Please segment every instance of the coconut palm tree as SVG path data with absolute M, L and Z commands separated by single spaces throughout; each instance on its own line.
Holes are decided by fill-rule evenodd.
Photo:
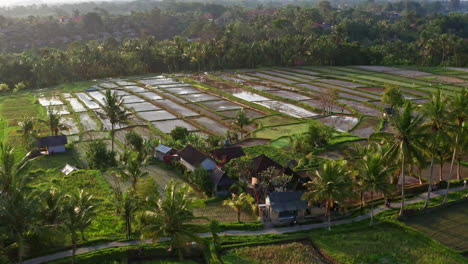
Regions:
M 120 123 L 124 123 L 127 121 L 131 114 L 127 112 L 123 106 L 124 101 L 121 96 L 120 96 L 115 92 L 113 92 L 109 89 L 107 89 L 105 94 L 103 110 L 104 111 L 103 115 L 108 119 L 111 125 L 111 138 L 112 142 L 111 149 L 114 153 L 114 143 L 115 125 Z
M 92 222 L 95 216 L 95 208 L 93 205 L 92 196 L 83 190 L 78 191 L 65 196 L 65 200 L 63 210 L 63 223 L 68 232 L 70 233 L 72 245 L 72 263 L 76 262 L 75 261 L 75 257 L 77 245 L 79 237 L 78 233 L 81 232 L 82 239 L 84 240 L 84 231 Z
M 144 226 L 142 232 L 144 238 L 150 238 L 155 241 L 162 237 L 170 237 L 170 251 L 177 250 L 182 259 L 182 249 L 190 242 L 194 241 L 198 243 L 202 243 L 202 241 L 196 232 L 196 225 L 190 223 L 195 220 L 201 217 L 195 217 L 192 211 L 197 204 L 193 192 L 187 185 L 183 185 L 171 181 L 165 188 L 164 195 L 153 204 L 148 207 L 146 214 L 142 217 L 142 222 Z
M 125 222 L 126 239 L 131 239 L 132 229 L 132 222 L 134 218 L 134 213 L 139 209 L 139 203 L 137 197 L 133 191 L 122 192 L 119 190 L 114 190 L 115 197 L 116 201 L 116 205 L 117 213 L 122 216 Z
M 455 159 L 457 155 L 457 149 L 460 149 L 460 153 L 465 149 L 467 136 L 466 126 L 464 126 L 464 122 L 468 114 L 468 91 L 464 88 L 454 99 L 450 101 L 450 116 L 453 121 L 455 121 L 455 130 L 454 128 L 455 141 L 453 147 L 453 151 L 450 168 L 449 175 L 447 182 L 447 189 L 445 193 L 443 203 L 446 202 L 450 186 L 450 181 L 452 178 L 453 170 Z M 458 177 L 460 172 L 458 169 Z
M 430 101 L 424 105 L 422 111 L 424 115 L 427 120 L 423 125 L 429 129 L 431 133 L 431 140 L 428 141 L 430 150 L 431 161 L 430 174 L 428 184 L 428 189 L 426 201 L 424 207 L 425 209 L 428 205 L 430 200 L 430 196 L 432 188 L 433 175 L 434 167 L 434 160 L 436 155 L 436 151 L 441 149 L 443 141 L 446 141 L 447 137 L 446 128 L 448 117 L 448 102 L 446 97 L 442 95 L 440 90 L 437 90 L 437 92 L 433 94 Z M 442 167 L 443 160 L 440 160 L 440 166 Z
M 32 117 L 28 115 L 25 115 L 22 120 L 18 122 L 18 126 L 21 128 L 23 135 L 28 135 L 34 132 L 35 122 L 36 120 Z
M 384 194 L 388 194 L 391 190 L 390 177 L 395 168 L 386 165 L 384 154 L 381 149 L 377 147 L 375 152 L 368 152 L 359 163 L 358 169 L 359 173 L 358 181 L 363 191 L 370 192 L 371 196 L 371 215 L 370 226 L 374 225 L 373 224 L 373 200 L 375 192 L 380 192 Z
M 146 161 L 141 161 L 139 157 L 139 153 L 133 152 L 126 152 L 125 157 L 121 162 L 120 170 L 119 168 L 118 172 L 119 176 L 125 181 L 132 180 L 132 187 L 135 192 L 136 190 L 136 186 L 139 179 L 144 177 L 148 175 L 148 172 L 141 169 L 145 165 Z
M 49 105 L 47 109 L 47 119 L 40 119 L 39 121 L 46 124 L 49 128 L 50 132 L 52 136 L 57 136 L 60 130 L 64 130 L 68 129 L 67 125 L 62 121 L 61 116 L 55 109 L 53 105 Z
M 10 146 L 0 142 L 0 193 L 8 193 L 10 190 L 18 188 L 24 183 L 22 182 L 28 178 L 26 178 L 21 176 L 21 174 L 25 169 L 30 158 L 29 153 L 24 156 L 21 160 L 17 160 L 15 153 L 15 149 Z
M 60 218 L 62 214 L 64 196 L 63 192 L 56 188 L 53 187 L 43 192 L 40 196 L 40 199 L 42 203 L 41 211 L 40 215 L 45 224 L 48 225 L 56 226 L 59 224 Z
M 378 132 L 371 135 L 370 139 L 378 139 L 382 140 L 390 145 L 385 155 L 390 159 L 398 158 L 401 163 L 400 171 L 401 187 L 401 206 L 399 215 L 403 217 L 405 202 L 405 171 L 407 164 L 405 163 L 414 159 L 424 160 L 422 149 L 423 149 L 422 143 L 423 139 L 427 136 L 422 125 L 423 118 L 421 116 L 414 113 L 414 109 L 411 102 L 406 102 L 402 110 L 395 113 L 390 119 L 390 124 L 393 126 L 395 133 L 382 132 Z
M 331 230 L 331 214 L 330 209 L 332 209 L 335 202 L 344 203 L 346 199 L 353 195 L 352 182 L 347 166 L 347 161 L 343 160 L 328 160 L 323 163 L 319 170 L 315 171 L 315 178 L 304 185 L 309 190 L 303 196 L 302 198 L 310 203 L 317 202 L 325 202 L 325 215 L 327 216 L 328 230 Z
M 254 204 L 255 199 L 249 194 L 247 193 L 242 193 L 240 194 L 232 194 L 231 198 L 228 199 L 223 202 L 223 205 L 228 206 L 235 210 L 237 214 L 237 218 L 239 223 L 241 222 L 241 212 L 242 210 L 246 210 L 253 211 L 255 207 Z
M 26 238 L 33 233 L 39 228 L 38 223 L 39 208 L 40 204 L 37 198 L 36 192 L 26 189 L 25 183 L 25 179 L 14 178 L 17 182 L 8 189 L 8 192 L 0 192 L 0 232 L 8 236 L 15 242 L 18 247 L 18 262 L 21 263 L 23 258 Z
M 250 119 L 244 109 L 242 107 L 242 109 L 238 111 L 236 116 L 234 119 L 234 124 L 239 127 L 239 128 L 241 135 L 241 139 L 243 136 L 243 128 L 253 123 L 252 119 Z

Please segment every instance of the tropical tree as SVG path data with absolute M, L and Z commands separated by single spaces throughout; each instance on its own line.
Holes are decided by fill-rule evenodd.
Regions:
M 135 212 L 139 209 L 139 202 L 136 195 L 134 191 L 130 191 L 122 192 L 119 190 L 114 190 L 114 194 L 116 201 L 115 206 L 116 204 L 116 209 L 118 214 L 124 219 L 125 223 L 126 238 L 129 239 L 131 238 L 132 230 L 132 224 L 134 217 Z
M 454 122 L 455 126 L 453 132 L 455 137 L 455 141 L 452 146 L 453 150 L 450 168 L 449 175 L 447 182 L 447 187 L 444 198 L 443 203 L 447 202 L 447 198 L 450 186 L 450 182 L 452 178 L 454 163 L 457 156 L 457 151 L 462 152 L 466 150 L 467 140 L 467 131 L 466 127 L 464 123 L 468 114 L 468 90 L 464 89 L 452 100 L 451 100 L 449 105 L 450 111 L 450 117 Z M 458 167 L 458 177 L 460 177 L 460 172 Z
M 58 189 L 54 187 L 52 187 L 40 194 L 40 200 L 42 204 L 41 209 L 40 215 L 42 219 L 46 225 L 57 226 L 59 223 L 62 215 L 63 203 L 64 196 L 63 192 Z
M 378 139 L 382 140 L 390 145 L 385 155 L 391 159 L 394 158 L 398 158 L 401 163 L 400 171 L 401 187 L 401 206 L 399 215 L 403 217 L 405 202 L 405 170 L 407 165 L 406 162 L 411 161 L 415 158 L 422 161 L 424 159 L 422 149 L 423 149 L 422 142 L 427 135 L 421 125 L 423 120 L 421 116 L 414 113 L 414 109 L 411 102 L 406 102 L 402 110 L 395 113 L 390 119 L 390 123 L 394 129 L 395 133 L 382 132 L 378 132 L 371 135 L 371 139 Z
M 46 124 L 49 128 L 50 132 L 52 136 L 57 136 L 60 130 L 63 130 L 68 129 L 67 125 L 62 121 L 61 116 L 56 110 L 54 106 L 50 105 L 49 105 L 47 109 L 47 119 L 40 119 L 39 121 Z
M 390 183 L 390 177 L 395 168 L 386 165 L 384 154 L 377 146 L 377 151 L 373 152 L 368 152 L 359 163 L 358 169 L 359 173 L 358 181 L 363 191 L 370 192 L 371 196 L 371 215 L 370 226 L 374 225 L 373 224 L 373 203 L 374 195 L 377 191 L 383 194 L 387 194 L 391 191 L 392 187 Z
M 111 125 L 111 136 L 112 144 L 111 149 L 114 153 L 114 141 L 115 127 L 117 124 L 124 123 L 127 121 L 131 114 L 127 112 L 123 106 L 124 101 L 121 96 L 120 96 L 115 92 L 113 92 L 109 89 L 107 89 L 105 94 L 104 101 L 103 111 L 104 111 L 103 115 L 108 119 Z
M 254 199 L 250 194 L 246 193 L 242 193 L 240 194 L 232 194 L 231 198 L 227 199 L 228 200 L 223 201 L 223 205 L 228 206 L 232 208 L 236 211 L 237 215 L 238 222 L 240 223 L 241 221 L 241 212 L 242 210 L 253 211 L 255 210 Z
M 253 123 L 253 120 L 247 116 L 247 115 L 246 111 L 242 108 L 237 113 L 237 114 L 234 119 L 234 124 L 238 127 L 241 134 L 241 139 L 243 136 L 244 127 L 249 125 Z
M 302 199 L 309 201 L 309 203 L 320 202 L 325 202 L 325 215 L 327 216 L 328 230 L 331 230 L 331 213 L 330 211 L 333 207 L 335 202 L 344 203 L 346 199 L 350 198 L 352 195 L 352 181 L 350 175 L 350 173 L 347 168 L 347 161 L 343 160 L 328 160 L 322 164 L 320 170 L 315 171 L 315 178 L 304 185 L 309 190 L 303 194 Z
M 32 117 L 28 115 L 25 115 L 22 120 L 18 122 L 18 126 L 21 128 L 23 135 L 29 135 L 34 132 L 35 122 L 36 120 Z
M 194 197 L 194 193 L 187 185 L 183 185 L 171 181 L 165 188 L 164 195 L 154 203 L 147 207 L 147 211 L 143 217 L 142 222 L 144 226 L 142 230 L 143 237 L 152 239 L 155 241 L 162 237 L 169 237 L 171 246 L 170 251 L 177 250 L 182 259 L 182 249 L 190 242 L 194 241 L 198 243 L 202 243 L 202 241 L 196 232 L 196 225 L 190 223 L 195 220 L 201 217 L 195 217 L 192 211 L 198 204 Z
M 25 241 L 28 237 L 37 231 L 39 227 L 37 224 L 38 220 L 40 204 L 37 198 L 37 193 L 31 190 L 26 189 L 25 183 L 25 179 L 14 178 L 18 182 L 10 187 L 7 192 L 0 192 L 0 232 L 11 238 L 16 244 L 18 248 L 18 262 L 21 263 L 24 255 Z
M 433 94 L 430 101 L 423 106 L 423 113 L 427 121 L 423 125 L 430 130 L 431 140 L 428 140 L 428 144 L 430 149 L 431 162 L 427 196 L 424 208 L 428 206 L 430 199 L 430 195 L 432 190 L 432 186 L 434 166 L 434 160 L 436 155 L 436 151 L 442 151 L 442 145 L 447 139 L 448 135 L 445 130 L 447 125 L 448 117 L 448 102 L 445 96 L 442 95 L 440 90 L 437 90 L 437 92 Z M 441 160 L 441 168 L 442 166 L 443 160 Z
M 78 233 L 81 232 L 82 239 L 84 240 L 84 230 L 91 224 L 93 219 L 95 216 L 95 208 L 93 205 L 92 196 L 83 190 L 80 190 L 65 196 L 63 211 L 63 222 L 64 226 L 70 234 L 71 238 L 72 246 L 72 263 L 76 262 L 75 261 L 75 257 L 77 245 L 79 237 Z
M 15 149 L 8 145 L 4 143 L 0 142 L 0 193 L 7 193 L 11 190 L 15 190 L 21 186 L 26 178 L 21 176 L 22 172 L 25 170 L 30 157 L 29 153 L 20 160 L 17 159 L 15 153 Z
M 125 181 L 132 180 L 132 186 L 133 190 L 136 190 L 138 179 L 142 178 L 148 175 L 148 172 L 141 169 L 145 165 L 146 161 L 141 161 L 139 157 L 139 153 L 135 152 L 126 152 L 125 157 L 121 162 L 120 167 L 118 171 L 119 176 Z
M 400 89 L 392 86 L 386 89 L 381 99 L 383 103 L 390 105 L 393 110 L 395 108 L 393 107 L 398 107 L 403 105 L 404 103 L 404 98 L 402 94 Z

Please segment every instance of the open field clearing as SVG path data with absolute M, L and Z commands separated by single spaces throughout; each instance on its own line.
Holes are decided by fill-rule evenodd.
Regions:
M 468 201 L 464 201 L 456 204 L 450 205 L 444 208 L 438 208 L 427 213 L 408 217 L 404 222 L 412 227 L 413 227 L 432 238 L 454 249 L 462 251 L 468 251 Z

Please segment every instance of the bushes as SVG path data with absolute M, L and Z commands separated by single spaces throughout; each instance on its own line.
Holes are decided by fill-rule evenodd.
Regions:
M 208 171 L 202 168 L 197 168 L 192 172 L 188 172 L 186 176 L 189 183 L 193 184 L 195 186 L 200 190 L 204 192 L 207 196 L 211 195 L 213 191 L 213 184 L 211 180 L 211 173 Z
M 104 169 L 116 166 L 115 152 L 109 151 L 105 142 L 101 140 L 97 140 L 90 143 L 88 143 L 85 153 L 85 156 L 89 167 L 93 169 Z

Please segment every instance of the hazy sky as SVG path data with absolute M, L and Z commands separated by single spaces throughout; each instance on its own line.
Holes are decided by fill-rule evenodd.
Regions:
M 93 0 L 0 0 L 0 6 L 24 5 L 30 5 L 34 4 L 38 5 L 43 4 L 48 4 L 67 3 L 85 2 L 89 2 Z M 114 1 L 112 0 L 97 0 L 96 2 L 110 1 Z

